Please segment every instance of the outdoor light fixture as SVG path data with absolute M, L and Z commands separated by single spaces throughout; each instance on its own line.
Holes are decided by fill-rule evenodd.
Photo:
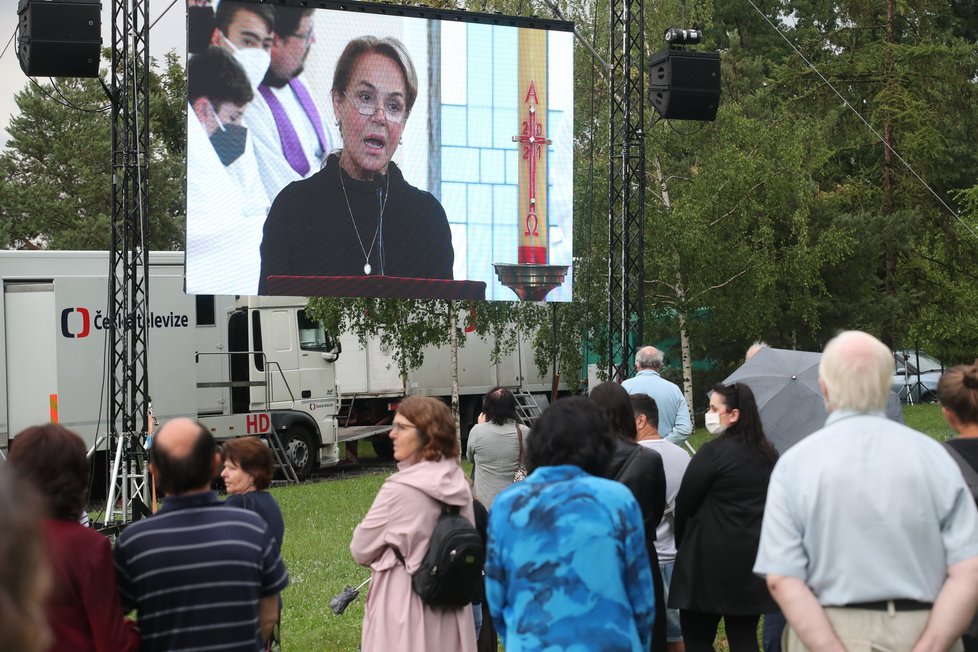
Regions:
M 664 38 L 667 43 L 672 46 L 698 44 L 702 42 L 702 31 L 698 29 L 690 29 L 670 28 L 665 31 Z
M 720 58 L 718 52 L 696 52 L 688 50 L 685 46 L 702 42 L 702 31 L 698 29 L 669 28 L 663 36 L 670 48 L 651 55 L 649 70 L 650 83 L 649 101 L 662 118 L 702 121 L 715 121 L 720 99 Z

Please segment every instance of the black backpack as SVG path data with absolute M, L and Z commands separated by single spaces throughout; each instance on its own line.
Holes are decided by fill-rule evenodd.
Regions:
M 434 607 L 458 608 L 481 599 L 485 550 L 481 536 L 473 524 L 460 514 L 459 507 L 441 503 L 441 513 L 432 534 L 427 552 L 421 564 L 412 577 L 412 588 L 427 605 Z M 404 559 L 400 551 L 395 548 L 394 553 L 403 565 Z

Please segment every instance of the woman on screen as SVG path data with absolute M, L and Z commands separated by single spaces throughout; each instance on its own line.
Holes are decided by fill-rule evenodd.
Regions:
M 350 41 L 337 61 L 331 93 L 334 110 L 344 146 L 329 155 L 323 169 L 307 179 L 290 184 L 276 196 L 265 223 L 261 252 L 260 294 L 274 293 L 268 282 L 268 276 L 342 276 L 363 277 L 374 275 L 416 278 L 452 279 L 454 258 L 451 233 L 444 210 L 434 195 L 411 186 L 391 159 L 401 141 L 401 135 L 418 94 L 416 70 L 402 43 L 395 39 L 364 36 Z

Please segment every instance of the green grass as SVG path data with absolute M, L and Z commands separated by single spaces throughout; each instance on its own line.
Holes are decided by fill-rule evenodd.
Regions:
M 940 406 L 936 404 L 925 404 L 921 405 L 904 406 L 904 415 L 907 425 L 926 434 L 939 441 L 943 441 L 953 437 L 954 434 L 943 417 Z
M 370 571 L 354 562 L 349 551 L 353 530 L 365 515 L 385 478 L 394 470 L 392 466 L 389 472 L 290 486 L 274 487 L 270 490 L 283 512 L 286 528 L 283 556 L 292 582 L 283 594 L 282 636 L 284 650 L 288 652 L 336 652 L 358 650 L 367 586 L 342 615 L 334 615 L 329 606 L 331 598 L 342 591 L 346 585 L 357 586 L 370 576 Z M 359 450 L 362 460 L 372 455 L 368 445 Z M 463 468 L 467 474 L 471 474 L 471 463 L 463 461 Z
M 284 650 L 296 652 L 338 651 L 357 650 L 359 645 L 365 592 L 340 615 L 334 615 L 329 606 L 330 599 L 347 585 L 356 586 L 369 576 L 369 570 L 354 563 L 349 551 L 353 530 L 366 513 L 387 473 L 339 480 L 273 488 L 272 493 L 281 507 L 286 524 L 283 556 L 291 577 L 290 585 L 283 594 L 282 638 Z

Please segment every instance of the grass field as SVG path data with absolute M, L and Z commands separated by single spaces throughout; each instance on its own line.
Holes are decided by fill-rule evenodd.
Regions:
M 347 585 L 356 586 L 369 576 L 369 571 L 356 564 L 349 553 L 349 545 L 354 528 L 364 516 L 387 474 L 277 488 L 271 491 L 281 507 L 287 525 L 283 553 L 291 578 L 291 585 L 283 595 L 283 648 L 297 652 L 356 650 L 359 643 L 363 609 L 362 599 L 353 602 L 343 615 L 337 616 L 329 608 L 330 599 Z
M 283 649 L 289 652 L 335 652 L 356 651 L 359 643 L 365 593 L 340 616 L 334 615 L 329 607 L 329 600 L 347 585 L 355 586 L 369 577 L 369 571 L 357 565 L 350 556 L 349 545 L 353 530 L 365 514 L 387 473 L 376 474 L 271 489 L 282 509 L 286 525 L 283 554 L 291 576 L 291 586 L 284 592 Z M 936 405 L 907 406 L 904 411 L 907 424 L 937 439 L 945 439 L 950 433 Z M 708 433 L 700 427 L 691 439 L 696 448 L 709 439 Z M 717 648 L 723 652 L 727 647 L 721 630 Z M 361 448 L 364 457 L 369 453 Z

